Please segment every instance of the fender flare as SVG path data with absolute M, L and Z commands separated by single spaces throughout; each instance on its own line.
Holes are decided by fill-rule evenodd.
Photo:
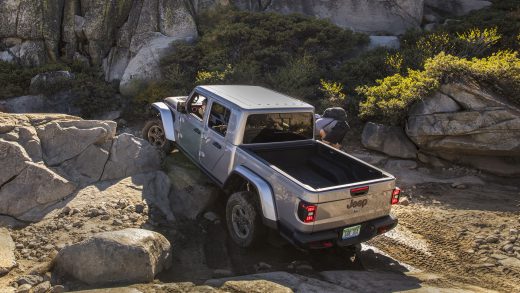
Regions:
M 269 183 L 253 172 L 249 169 L 243 166 L 239 166 L 234 169 L 231 175 L 236 174 L 242 177 L 247 180 L 252 184 L 253 184 L 258 192 L 260 202 L 264 219 L 265 219 L 271 222 L 277 222 L 277 217 L 273 191 Z
M 168 106 L 165 103 L 161 102 L 156 102 L 151 105 L 153 108 L 157 110 L 160 114 L 165 134 L 166 139 L 167 139 L 171 141 L 175 141 L 174 121 L 172 112 Z

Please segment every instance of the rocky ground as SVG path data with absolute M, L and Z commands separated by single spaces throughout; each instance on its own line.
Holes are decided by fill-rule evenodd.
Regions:
M 267 243 L 253 251 L 239 249 L 228 239 L 224 222 L 224 203 L 218 200 L 219 192 L 204 175 L 181 154 L 175 151 L 163 160 L 163 172 L 155 171 L 133 175 L 129 177 L 102 181 L 79 188 L 71 195 L 58 202 L 40 221 L 32 223 L 18 221 L 6 216 L 0 216 L 0 235 L 2 261 L 9 257 L 10 250 L 17 265 L 0 278 L 0 292 L 57 292 L 100 288 L 114 285 L 94 284 L 78 280 L 60 271 L 55 257 L 64 249 L 78 242 L 84 243 L 85 251 L 101 233 L 132 228 L 138 228 L 160 232 L 171 245 L 171 255 L 158 257 L 163 259 L 160 272 L 151 267 L 153 282 L 112 289 L 104 292 L 288 292 L 372 292 L 417 290 L 447 292 L 484 291 L 519 292 L 520 256 L 518 233 L 520 226 L 520 187 L 517 181 L 483 174 L 472 169 L 450 165 L 434 168 L 415 161 L 392 159 L 379 153 L 369 152 L 359 144 L 351 143 L 345 145 L 347 151 L 387 170 L 398 177 L 405 196 L 394 211 L 401 221 L 395 230 L 364 245 L 357 261 L 350 259 L 351 255 L 338 256 L 336 251 L 303 252 L 295 249 L 273 234 Z M 146 253 L 157 256 L 166 249 L 147 248 Z M 171 190 L 161 191 L 159 186 L 168 185 L 171 180 Z M 143 267 L 142 262 L 136 264 L 130 260 L 125 265 Z M 0 261 L 0 273 L 6 264 Z M 160 239 L 151 243 L 166 243 Z

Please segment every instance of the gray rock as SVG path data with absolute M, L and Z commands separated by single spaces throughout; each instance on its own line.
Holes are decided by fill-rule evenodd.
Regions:
M 27 162 L 27 167 L 13 180 L 4 185 L 0 190 L 0 213 L 14 217 L 19 220 L 28 221 L 35 221 L 43 216 L 41 213 L 47 206 L 60 200 L 71 194 L 77 186 L 53 172 L 43 165 Z
M 59 253 L 56 259 L 57 270 L 62 274 L 69 274 L 79 280 L 88 284 L 103 285 L 121 283 L 130 283 L 151 282 L 157 273 L 171 266 L 171 249 L 170 244 L 166 238 L 158 233 L 140 229 L 126 229 L 119 231 L 98 233 L 83 241 L 63 248 Z
M 49 293 L 61 293 L 66 292 L 65 287 L 62 285 L 57 285 L 53 286 L 50 290 Z
M 11 180 L 20 173 L 23 169 L 27 167 L 26 162 L 32 161 L 31 160 L 28 155 L 22 147 L 18 144 L 14 142 L 5 141 L 0 138 L 0 166 L 3 166 L 0 170 L 0 187 L 10 180 Z
M 33 287 L 31 291 L 34 293 L 46 293 L 51 287 L 51 283 L 48 281 L 44 281 L 46 282 L 41 283 L 34 287 Z
M 45 163 L 50 166 L 55 166 L 78 155 L 88 148 L 91 144 L 102 144 L 114 137 L 116 126 L 116 122 L 106 121 L 84 120 L 78 120 L 76 121 L 70 121 L 54 122 L 46 124 L 37 128 L 38 135 L 41 141 Z
M 76 157 L 61 164 L 60 168 L 68 178 L 82 186 L 88 184 L 96 182 L 100 180 L 104 170 L 104 168 L 109 156 L 109 151 L 100 146 L 90 145 L 80 154 Z
M 180 1 L 163 0 L 159 0 L 159 29 L 161 33 L 165 35 L 182 39 L 195 39 L 198 35 L 196 24 L 192 14 L 190 12 L 184 3 Z
M 172 43 L 177 40 L 183 40 L 178 38 L 166 36 L 160 33 L 149 34 L 149 40 L 141 47 L 137 53 L 129 62 L 121 79 L 120 86 L 120 93 L 126 96 L 135 96 L 139 90 L 152 80 L 156 80 L 161 78 L 161 74 L 159 66 L 161 58 L 171 50 Z
M 512 252 L 513 250 L 514 245 L 512 244 L 507 244 L 503 246 L 502 249 L 503 251 L 508 252 Z
M 168 175 L 171 180 L 171 191 L 169 197 L 171 205 L 171 209 L 177 218 L 181 217 L 194 220 L 210 206 L 218 198 L 219 190 L 199 168 L 195 166 L 182 154 L 177 153 L 167 160 L 168 170 Z
M 42 277 L 38 275 L 22 275 L 17 278 L 16 281 L 18 284 L 19 285 L 30 284 L 28 285 L 34 286 L 43 282 L 43 277 Z
M 28 96 L 23 96 L 15 97 L 7 99 L 0 101 L 0 104 L 4 111 L 10 113 L 36 113 L 43 112 L 42 110 L 46 108 L 47 100 L 45 96 L 41 95 L 30 95 Z
M 400 41 L 398 37 L 396 36 L 370 36 L 370 41 L 369 46 L 368 44 L 369 49 L 373 49 L 377 48 L 382 47 L 390 49 L 399 49 L 400 47 Z
M 277 12 L 285 14 L 298 13 L 309 15 L 319 18 L 326 19 L 339 26 L 367 33 L 378 33 L 382 32 L 389 33 L 396 35 L 402 34 L 407 30 L 413 28 L 418 28 L 423 18 L 423 0 L 400 0 L 392 1 L 392 5 L 387 5 L 387 3 L 375 0 L 360 1 L 352 0 L 317 1 L 307 0 L 285 1 L 255 1 L 233 0 L 231 2 L 240 9 L 247 10 Z
M 385 165 L 385 168 L 390 169 L 407 169 L 409 170 L 416 169 L 418 166 L 417 162 L 416 162 L 412 160 L 401 160 L 389 159 Z
M 499 260 L 499 263 L 504 266 L 508 267 L 512 267 L 512 268 L 516 269 L 520 268 L 520 259 L 512 257 L 509 257 Z
M 437 9 L 441 11 L 450 15 L 460 16 L 465 15 L 472 11 L 482 9 L 491 5 L 492 4 L 490 1 L 474 0 L 424 0 L 424 4 L 429 7 Z
M 110 152 L 110 156 L 108 161 L 106 164 L 101 180 L 105 180 L 122 178 L 138 174 L 159 170 L 161 161 L 158 151 L 146 141 L 129 134 L 121 134 L 114 139 Z
M 133 181 L 137 184 L 143 185 L 143 190 L 142 195 L 144 200 L 147 202 L 148 206 L 152 206 L 158 209 L 165 217 L 167 221 L 171 222 L 175 221 L 175 217 L 170 207 L 169 195 L 171 186 L 171 183 L 169 178 L 165 173 L 160 171 L 137 175 L 133 177 Z M 137 205 L 135 211 L 138 212 Z M 142 212 L 143 209 L 139 208 Z
M 14 253 L 15 248 L 15 244 L 10 235 L 9 230 L 4 228 L 0 228 L 0 276 L 7 274 L 11 269 L 17 265 Z
M 17 46 L 13 49 L 11 49 L 11 52 L 15 51 L 15 55 L 19 61 L 23 66 L 38 66 L 42 65 L 47 62 L 47 57 L 45 45 L 43 41 L 24 41 L 21 45 Z
M 417 148 L 408 138 L 400 127 L 388 126 L 368 122 L 364 127 L 362 135 L 362 143 L 365 148 L 379 151 L 394 157 L 410 159 L 415 159 L 417 155 Z
M 24 284 L 20 286 L 16 289 L 16 293 L 30 293 L 30 291 L 32 287 L 30 284 Z
M 419 101 L 414 104 L 409 111 L 410 115 L 424 115 L 440 113 L 446 113 L 457 112 L 461 110 L 461 107 L 453 99 L 446 95 L 439 92 L 436 92 L 432 97 L 426 98 Z
M 415 144 L 423 151 L 452 162 L 470 166 L 500 175 L 513 176 L 520 174 L 520 116 L 520 108 L 511 104 L 504 98 L 473 85 L 451 84 L 442 86 L 440 92 L 433 97 L 433 101 L 425 101 L 423 105 L 415 105 L 409 113 L 406 129 L 406 133 Z
M 427 23 L 429 24 L 425 24 L 423 28 L 424 30 L 424 31 L 428 32 L 432 32 L 436 30 L 439 26 L 439 24 L 435 23 Z
M 0 60 L 9 63 L 14 61 L 15 60 L 15 56 L 12 55 L 11 52 L 7 51 L 1 51 L 0 54 Z
M 438 16 L 432 13 L 425 13 L 423 17 L 424 21 L 428 22 L 429 23 L 435 23 L 439 21 Z
M 55 71 L 49 72 L 41 73 L 35 76 L 31 80 L 29 88 L 31 92 L 37 94 L 41 93 L 50 87 L 56 87 L 62 85 L 62 84 L 74 79 L 74 75 L 67 71 Z

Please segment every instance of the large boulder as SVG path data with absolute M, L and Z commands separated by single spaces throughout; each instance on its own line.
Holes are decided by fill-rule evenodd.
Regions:
M 384 32 L 394 34 L 402 34 L 407 30 L 413 28 L 419 28 L 423 15 L 424 0 L 402 0 L 390 1 L 368 0 L 364 1 L 350 0 L 317 1 L 309 0 L 302 0 L 290 1 L 286 0 L 272 1 L 255 1 L 233 0 L 231 2 L 241 9 L 257 11 L 264 11 L 277 12 L 286 14 L 295 13 L 299 13 L 330 20 L 333 23 L 341 27 L 368 33 L 373 33 Z
M 1 187 L 0 192 L 0 214 L 8 215 L 24 221 L 33 221 L 37 220 L 41 217 L 40 211 L 46 207 L 58 201 L 63 199 L 72 193 L 76 189 L 76 185 L 63 178 L 46 167 L 42 164 L 37 164 L 30 162 L 26 162 L 26 167 L 13 179 Z
M 110 156 L 106 164 L 102 175 L 101 180 L 107 180 L 127 177 L 135 174 L 144 173 L 160 169 L 161 160 L 159 152 L 151 145 L 146 141 L 129 134 L 121 134 L 114 139 L 110 152 Z
M 217 199 L 219 192 L 219 188 L 196 166 L 191 163 L 183 154 L 176 152 L 169 156 L 166 161 L 166 165 L 168 169 L 168 175 L 171 180 L 171 189 L 169 197 L 171 205 L 171 209 L 177 217 L 191 219 L 195 219 L 211 205 Z
M 142 198 L 151 206 L 155 209 L 157 209 L 164 215 L 165 219 L 169 222 L 175 221 L 175 217 L 171 209 L 170 204 L 169 196 L 171 187 L 171 182 L 168 176 L 163 172 L 159 171 L 136 175 L 132 177 L 132 181 L 136 184 L 143 185 Z
M 74 75 L 68 71 L 52 71 L 38 74 L 31 79 L 30 86 L 30 91 L 34 93 L 41 93 L 45 91 L 50 87 L 56 87 L 64 84 L 73 79 L 74 79 Z
M 46 97 L 42 95 L 28 95 L 24 96 L 14 97 L 0 101 L 0 106 L 4 112 L 13 113 L 29 113 L 42 112 L 42 109 L 44 109 L 46 104 Z
M 396 36 L 369 36 L 370 42 L 368 46 L 369 49 L 373 49 L 381 47 L 391 49 L 399 49 L 400 47 L 400 41 L 398 37 Z
M 120 92 L 124 95 L 129 96 L 133 96 L 148 83 L 161 78 L 160 63 L 160 59 L 166 55 L 169 51 L 173 42 L 180 39 L 173 37 L 169 37 L 159 33 L 153 33 L 134 57 L 129 62 L 120 81 Z
M 4 228 L 0 228 L 0 276 L 2 276 L 9 272 L 16 264 L 15 256 L 14 253 L 15 245 L 12 239 L 8 230 Z
M 362 143 L 364 147 L 374 150 L 379 151 L 394 157 L 409 159 L 415 159 L 417 155 L 417 148 L 406 135 L 401 127 L 380 125 L 370 122 L 364 126 L 362 137 Z
M 118 231 L 98 233 L 83 241 L 63 248 L 58 254 L 56 261 L 56 269 L 61 274 L 66 274 L 88 284 L 95 285 L 104 285 L 126 283 L 152 282 L 157 273 L 171 266 L 171 246 L 167 239 L 159 233 L 140 229 L 126 229 Z
M 499 95 L 475 85 L 455 83 L 444 85 L 432 98 L 426 98 L 412 107 L 409 113 L 406 130 L 407 134 L 421 150 L 451 161 L 468 165 L 500 175 L 520 175 L 520 121 L 520 108 Z
M 50 114 L 12 114 L 0 113 L 0 186 L 0 214 L 9 215 L 19 220 L 30 221 L 37 221 L 46 216 L 59 201 L 72 194 L 77 188 L 107 180 L 123 178 L 139 174 L 151 172 L 135 178 L 143 188 L 141 196 L 163 214 L 168 221 L 173 221 L 174 217 L 169 208 L 168 198 L 170 187 L 169 178 L 163 173 L 155 173 L 160 167 L 160 156 L 156 149 L 147 142 L 128 134 L 123 134 L 116 137 L 116 123 L 112 121 L 96 120 L 83 120 L 74 116 Z
M 2 167 L 0 170 L 0 186 L 4 185 L 7 182 L 12 179 L 19 174 L 23 169 L 27 167 L 26 161 L 27 162 L 31 161 L 29 157 L 23 148 L 18 144 L 14 142 L 5 141 L 0 138 L 0 164 Z
M 95 144 L 102 144 L 114 137 L 116 127 L 116 123 L 111 121 L 80 120 L 74 121 L 52 122 L 36 128 L 41 141 L 45 163 L 51 166 L 55 166 L 80 154 L 90 145 Z
M 442 12 L 450 15 L 461 16 L 467 14 L 472 11 L 482 9 L 490 6 L 492 3 L 491 1 L 475 0 L 424 0 L 424 4 L 428 7 Z

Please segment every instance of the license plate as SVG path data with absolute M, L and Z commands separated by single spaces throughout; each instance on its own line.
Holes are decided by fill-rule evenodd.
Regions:
M 342 238 L 343 240 L 355 237 L 359 235 L 360 233 L 361 224 L 356 226 L 348 227 L 343 229 Z

